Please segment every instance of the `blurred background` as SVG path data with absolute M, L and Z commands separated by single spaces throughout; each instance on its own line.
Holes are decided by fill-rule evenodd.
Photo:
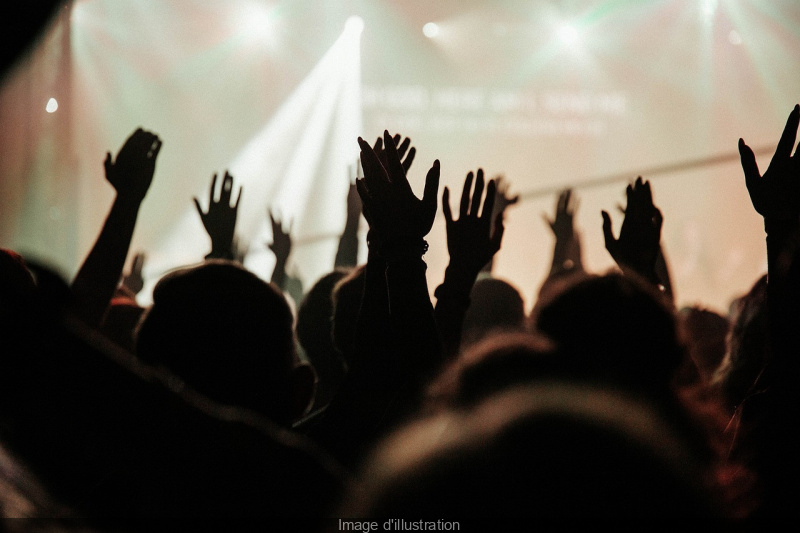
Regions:
M 347 189 L 356 172 L 358 134 L 372 142 L 384 129 L 410 137 L 418 151 L 409 179 L 419 195 L 427 169 L 438 157 L 443 179 L 457 201 L 466 172 L 482 167 L 490 177 L 502 175 L 520 202 L 508 209 L 503 247 L 495 258 L 494 274 L 518 286 L 529 309 L 551 264 L 553 237 L 542 215 L 551 216 L 559 190 L 571 186 L 579 200 L 577 218 L 587 270 L 602 272 L 614 265 L 603 245 L 600 210 L 607 209 L 619 230 L 625 186 L 639 175 L 651 181 L 655 201 L 665 215 L 662 240 L 679 305 L 702 305 L 722 312 L 767 269 L 763 223 L 750 204 L 738 159 L 737 141 L 740 136 L 756 151 L 763 172 L 791 109 L 800 99 L 800 4 L 795 0 L 574 1 L 380 0 L 76 0 L 44 3 L 41 29 L 3 73 L 0 101 L 0 245 L 49 264 L 71 279 L 94 242 L 114 196 L 101 165 L 108 150 L 114 154 L 137 126 L 156 132 L 163 141 L 154 180 L 142 208 L 130 251 L 147 253 L 140 304 L 148 304 L 152 285 L 168 270 L 200 261 L 211 247 L 191 198 L 207 205 L 211 175 L 229 170 L 243 190 L 237 232 L 247 267 L 268 280 L 273 266 L 268 208 L 290 224 L 294 245 L 288 269 L 307 288 L 332 268 L 339 235 L 344 227 Z M 426 256 L 431 292 L 440 283 L 448 257 L 440 209 Z M 5 16 L 6 31 L 22 21 L 18 14 Z

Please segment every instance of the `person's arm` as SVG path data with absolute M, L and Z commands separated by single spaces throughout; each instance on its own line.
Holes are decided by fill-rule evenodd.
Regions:
M 358 229 L 361 216 L 361 202 L 357 192 L 355 182 L 352 182 L 348 188 L 347 201 L 346 221 L 344 230 L 340 238 L 334 263 L 334 268 L 343 267 L 352 267 L 357 266 L 359 245 L 358 238 Z M 356 178 L 360 177 L 357 172 Z
M 97 326 L 101 323 L 116 289 L 119 284 L 141 204 L 151 184 L 155 169 L 155 165 L 162 143 L 157 135 L 139 128 L 126 141 L 114 160 L 108 151 L 104 164 L 106 179 L 114 188 L 117 194 L 101 231 L 92 249 L 82 264 L 71 285 L 78 313 L 89 325 Z
M 447 242 L 450 260 L 446 269 L 443 283 L 436 288 L 435 295 L 437 299 L 435 314 L 446 357 L 454 357 L 460 350 L 463 321 L 470 302 L 470 293 L 475 282 L 484 265 L 490 262 L 500 247 L 504 229 L 502 220 L 503 210 L 497 211 L 493 209 L 496 199 L 496 181 L 490 180 L 486 189 L 486 195 L 482 202 L 484 186 L 484 170 L 478 169 L 473 192 L 473 172 L 469 173 L 465 180 L 460 203 L 458 220 L 454 220 L 450 206 L 449 189 L 445 187 L 442 197 L 442 207 L 446 222 Z
M 209 259 L 224 259 L 233 260 L 235 256 L 233 249 L 233 244 L 239 203 L 241 199 L 242 191 L 241 186 L 235 204 L 230 203 L 233 190 L 233 178 L 226 170 L 220 189 L 218 199 L 215 199 L 215 194 L 217 179 L 217 174 L 213 175 L 210 188 L 208 210 L 204 212 L 198 199 L 194 197 L 194 202 L 204 227 L 211 240 L 212 249 L 204 258 Z
M 662 291 L 666 290 L 655 269 L 660 251 L 660 239 L 663 220 L 661 212 L 653 203 L 650 183 L 639 178 L 626 188 L 627 200 L 624 218 L 618 238 L 614 238 L 611 219 L 607 211 L 602 211 L 603 222 L 602 226 L 606 248 L 621 270 L 625 273 L 633 273 L 645 279 Z
M 574 226 L 574 220 L 578 202 L 571 188 L 566 188 L 559 195 L 556 204 L 554 217 L 550 219 L 545 215 L 545 220 L 555 237 L 553 255 L 549 277 L 555 277 L 568 272 L 583 271 L 581 243 Z
M 796 522 L 800 517 L 796 504 L 800 475 L 800 457 L 797 453 L 800 443 L 794 427 L 800 413 L 800 395 L 797 390 L 800 371 L 800 237 L 800 147 L 794 148 L 800 117 L 800 106 L 796 105 L 790 114 L 772 160 L 763 176 L 759 170 L 753 151 L 740 138 L 739 148 L 746 186 L 754 208 L 764 219 L 768 265 L 767 294 L 769 349 L 767 361 L 749 394 L 738 408 L 734 419 L 735 435 L 732 455 L 736 459 L 745 458 L 758 474 L 762 500 L 755 519 L 763 517 L 771 524 Z
M 491 230 L 493 235 L 495 231 L 495 221 L 504 219 L 504 215 L 507 208 L 517 204 L 520 198 L 518 194 L 513 196 L 508 193 L 509 186 L 503 175 L 497 175 L 494 179 L 496 192 L 495 195 L 495 200 L 492 212 L 492 225 Z M 490 276 L 494 268 L 494 254 L 491 259 L 483 267 L 481 272 Z
M 139 252 L 134 255 L 130 272 L 124 275 L 121 284 L 133 293 L 132 294 L 137 295 L 142 289 L 144 285 L 143 269 L 146 256 L 144 252 Z
M 800 361 L 797 355 L 800 344 L 800 279 L 798 275 L 798 232 L 800 228 L 800 152 L 800 147 L 792 154 L 800 118 L 800 106 L 795 106 L 790 114 L 770 165 L 764 174 L 760 173 L 753 151 L 740 138 L 739 149 L 747 188 L 755 210 L 763 217 L 766 235 L 768 267 L 768 299 L 770 334 L 772 348 L 769 366 L 778 371 L 770 372 L 775 379 L 788 380 L 786 389 L 796 396 L 796 383 L 800 369 Z
M 286 269 L 292 246 L 291 231 L 291 222 L 285 231 L 280 217 L 276 218 L 271 209 L 268 213 L 270 219 L 272 234 L 272 241 L 268 246 L 275 256 L 276 261 L 270 281 L 283 290 L 286 290 L 286 284 L 287 280 Z

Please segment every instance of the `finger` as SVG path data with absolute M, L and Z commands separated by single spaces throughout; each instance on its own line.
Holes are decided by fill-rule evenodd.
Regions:
M 474 174 L 470 171 L 467 175 L 463 186 L 461 199 L 460 203 L 459 214 L 459 220 L 467 216 L 470 200 L 470 196 Z
M 379 187 L 386 179 L 385 170 L 376 153 L 360 136 L 358 140 L 361 149 L 360 156 L 361 163 L 365 174 L 364 178 L 366 187 L 370 189 Z
M 402 165 L 405 172 L 407 174 L 412 164 L 416 154 L 416 150 L 415 147 L 411 147 L 406 157 L 403 161 Z
M 788 118 L 780 140 L 778 144 L 773 158 L 789 158 L 794 147 L 797 134 L 798 125 L 800 125 L 800 105 L 796 105 L 793 109 Z
M 565 189 L 559 196 L 557 204 L 557 211 L 561 212 L 565 212 L 566 210 L 570 195 L 571 194 L 569 189 Z
M 745 144 L 744 140 L 740 138 L 738 145 L 742 167 L 745 175 L 745 179 L 747 188 L 750 189 L 761 176 L 754 153 L 750 147 Z
M 546 213 L 542 213 L 542 217 L 545 222 L 551 229 L 551 230 L 555 231 L 555 220 L 548 217 Z
M 370 204 L 370 196 L 365 184 L 365 179 L 361 179 L 356 181 L 356 188 L 362 203 L 362 212 L 370 227 L 374 227 L 373 224 L 373 219 L 371 215 Z
M 643 188 L 643 199 L 649 204 L 647 205 L 652 205 L 653 203 L 651 186 L 649 181 L 644 181 Z
M 389 130 L 384 130 L 384 141 L 386 158 L 388 165 L 387 171 L 389 179 L 389 181 L 394 182 L 401 186 L 409 186 L 407 181 L 405 178 L 405 174 L 394 141 L 387 131 Z
M 379 136 L 376 140 L 373 146 L 373 150 L 377 153 L 383 150 L 383 144 L 382 137 Z
M 436 211 L 438 192 L 440 177 L 440 161 L 437 159 L 427 174 L 425 184 L 422 201 L 422 203 L 429 216 L 434 216 Z
M 476 218 L 478 217 L 481 202 L 484 188 L 484 173 L 482 169 L 478 169 L 476 178 L 475 185 L 472 197 L 472 202 L 470 210 L 470 215 Z
M 235 209 L 233 210 L 238 210 L 239 203 L 241 199 L 243 188 L 244 187 L 240 186 L 236 201 L 233 207 Z
M 113 166 L 112 157 L 111 152 L 107 152 L 106 157 L 104 161 L 104 167 L 107 175 Z
M 193 199 L 197 210 L 202 220 L 203 218 L 204 220 L 205 215 L 197 198 L 195 196 Z
M 570 190 L 569 188 L 564 190 L 563 195 L 563 202 L 562 209 L 560 209 L 564 212 L 567 212 L 572 194 L 571 188 Z
M 217 178 L 217 174 L 215 173 L 212 178 L 211 186 L 210 190 L 209 199 L 209 209 L 215 202 L 215 194 Z
M 408 150 L 410 146 L 410 140 L 407 136 L 398 146 L 400 140 L 400 136 L 399 134 L 395 136 L 394 141 L 397 146 L 398 157 L 402 160 L 405 154 Z
M 493 180 L 489 180 L 486 190 L 486 194 L 481 213 L 481 219 L 488 225 L 492 224 L 491 223 L 496 197 L 496 182 Z
M 449 228 L 453 221 L 452 217 L 452 213 L 449 201 L 449 189 L 446 185 L 443 190 L 442 199 L 442 209 L 446 223 Z
M 157 138 L 153 145 L 153 147 L 151 150 L 151 157 L 152 159 L 156 159 L 158 155 L 163 144 L 161 140 Z
M 503 235 L 504 233 L 504 223 L 503 225 L 504 218 L 501 210 L 496 216 L 494 220 L 494 231 L 491 237 L 490 242 L 492 252 L 492 256 L 500 249 Z
M 230 200 L 232 193 L 233 181 L 233 177 L 226 170 L 223 180 L 221 192 L 220 197 L 220 202 L 225 204 L 226 206 L 230 206 Z
M 654 225 L 658 228 L 659 232 L 659 235 L 663 224 L 663 215 L 660 209 L 654 207 L 653 217 L 652 218 Z
M 603 220 L 603 226 L 602 226 L 604 237 L 605 245 L 607 250 L 611 251 L 616 241 L 613 234 L 611 218 L 607 212 L 604 210 L 601 212 Z

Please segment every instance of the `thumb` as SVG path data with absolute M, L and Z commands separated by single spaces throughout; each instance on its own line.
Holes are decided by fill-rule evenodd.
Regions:
M 746 185 L 749 191 L 750 191 L 760 177 L 760 174 L 755 156 L 751 148 L 745 144 L 744 140 L 740 138 L 739 141 L 738 146 L 740 154 L 741 163 L 745 176 Z
M 610 217 L 607 211 L 604 210 L 601 212 L 603 220 L 603 226 L 602 226 L 604 237 L 605 245 L 606 249 L 610 252 L 616 243 L 616 239 L 614 237 L 612 227 L 612 222 Z
M 438 158 L 427 173 L 422 202 L 428 215 L 435 215 L 437 204 L 437 199 L 440 177 L 440 164 Z

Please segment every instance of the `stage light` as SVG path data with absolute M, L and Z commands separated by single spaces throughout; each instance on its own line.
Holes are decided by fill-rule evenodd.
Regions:
M 429 22 L 424 25 L 422 30 L 424 35 L 429 38 L 435 38 L 439 34 L 440 30 L 439 25 L 433 22 Z
M 54 113 L 58 108 L 58 103 L 56 99 L 51 97 L 47 102 L 45 110 L 49 113 Z
M 274 26 L 275 22 L 270 9 L 266 6 L 253 2 L 248 2 L 239 4 L 231 10 L 232 16 L 231 24 L 236 30 L 240 34 L 253 42 L 258 42 L 271 45 L 274 38 Z
M 364 20 L 359 16 L 351 16 L 346 20 L 345 25 L 345 32 L 351 33 L 359 35 L 363 32 L 364 28 Z
M 739 33 L 735 30 L 731 30 L 728 36 L 728 39 L 731 44 L 736 45 L 741 45 L 743 41 Z
M 557 27 L 556 33 L 558 37 L 563 43 L 567 45 L 572 46 L 578 43 L 580 36 L 579 32 L 576 27 L 568 23 L 563 23 Z
M 713 18 L 716 12 L 718 4 L 717 0 L 704 0 L 701 4 L 701 9 L 703 20 L 709 23 Z

